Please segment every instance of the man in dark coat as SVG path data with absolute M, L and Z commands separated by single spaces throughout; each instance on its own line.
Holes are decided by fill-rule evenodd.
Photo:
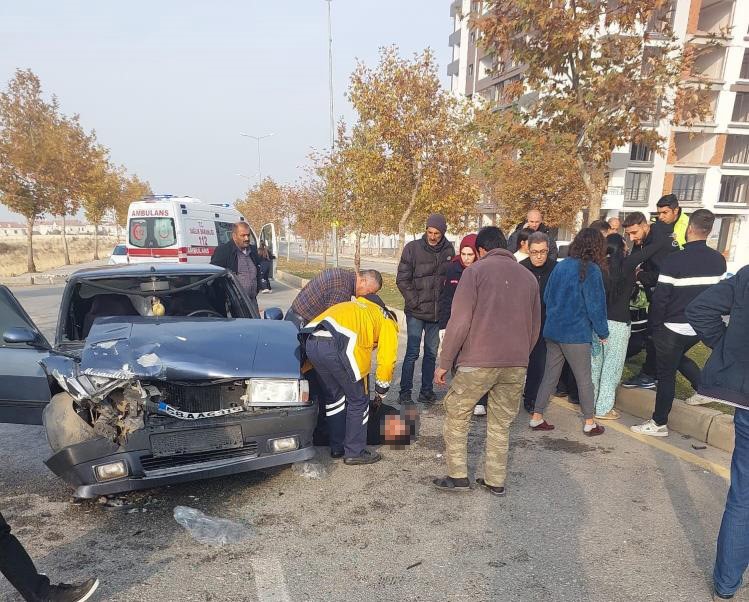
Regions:
M 518 238 L 521 231 L 526 228 L 537 232 L 541 232 L 545 234 L 549 237 L 549 259 L 556 262 L 558 255 L 558 250 L 556 242 L 556 230 L 548 227 L 543 221 L 543 215 L 538 209 L 531 209 L 527 214 L 525 222 L 519 223 L 508 239 L 507 248 L 510 252 L 515 253 L 518 249 Z
M 422 378 L 419 401 L 423 403 L 434 403 L 433 378 L 439 344 L 439 301 L 446 269 L 455 252 L 452 244 L 445 237 L 447 226 L 445 218 L 439 214 L 431 214 L 427 220 L 426 231 L 421 239 L 409 242 L 404 249 L 398 266 L 396 283 L 405 301 L 405 310 L 407 326 L 407 347 L 402 369 L 399 400 L 403 402 L 411 402 L 414 370 L 420 351 L 422 336 L 424 336 L 424 358 L 422 364 Z
M 236 222 L 232 230 L 232 239 L 216 248 L 211 258 L 210 263 L 224 268 L 234 273 L 237 277 L 243 290 L 259 315 L 259 309 L 257 303 L 258 284 L 260 260 L 255 245 L 251 244 L 251 233 L 249 225 L 245 222 Z
M 703 292 L 686 307 L 686 317 L 703 342 L 713 350 L 701 375 L 699 392 L 715 401 L 734 405 L 735 444 L 732 458 L 730 487 L 718 537 L 716 558 L 713 577 L 715 591 L 714 600 L 733 598 L 740 586 L 749 562 L 749 454 L 749 379 L 747 375 L 749 368 L 749 266 L 741 269 L 734 277 L 722 281 Z M 727 326 L 722 316 L 730 316 Z
M 550 242 L 548 236 L 542 232 L 536 231 L 529 238 L 529 257 L 519 263 L 536 277 L 539 287 L 541 306 L 541 329 L 543 329 L 545 318 L 545 304 L 543 300 L 545 289 L 549 277 L 557 262 L 549 257 Z M 523 396 L 524 407 L 528 413 L 532 413 L 535 403 L 535 399 L 545 370 L 546 352 L 546 346 L 544 336 L 539 336 L 530 354 Z

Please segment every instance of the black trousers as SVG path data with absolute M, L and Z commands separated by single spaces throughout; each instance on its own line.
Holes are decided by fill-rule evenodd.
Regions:
M 34 602 L 47 599 L 50 583 L 48 577 L 38 574 L 33 562 L 21 544 L 11 533 L 11 529 L 0 512 L 0 571 L 25 600 Z
M 308 358 L 313 365 L 321 392 L 319 403 L 319 413 L 324 411 L 331 451 L 339 451 L 343 449 L 345 457 L 359 457 L 366 447 L 369 415 L 369 399 L 365 389 L 364 379 L 353 382 L 341 361 L 334 339 L 325 337 L 310 336 L 305 347 Z
M 546 359 L 546 341 L 541 335 L 530 353 L 523 396 L 524 407 L 530 412 L 535 404 L 538 390 L 544 375 Z
M 677 371 L 681 372 L 690 382 L 693 388 L 697 391 L 700 381 L 700 370 L 696 363 L 685 355 L 700 339 L 696 336 L 687 336 L 676 333 L 665 327 L 659 327 L 653 334 L 652 340 L 655 348 L 656 371 L 658 382 L 656 392 L 655 410 L 652 417 L 656 424 L 660 426 L 667 424 L 675 393 L 675 385 Z

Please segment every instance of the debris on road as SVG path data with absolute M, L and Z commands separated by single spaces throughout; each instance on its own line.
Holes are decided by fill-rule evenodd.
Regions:
M 237 544 L 256 535 L 251 526 L 221 518 L 208 516 L 199 510 L 184 506 L 175 506 L 174 511 L 174 519 L 186 529 L 194 539 L 201 543 L 215 545 Z
M 329 477 L 331 472 L 329 467 L 317 461 L 307 461 L 305 462 L 300 462 L 292 464 L 292 471 L 296 474 L 311 479 L 324 479 Z
M 416 567 L 420 566 L 422 563 L 422 561 L 419 561 L 406 567 L 406 570 L 409 570 Z

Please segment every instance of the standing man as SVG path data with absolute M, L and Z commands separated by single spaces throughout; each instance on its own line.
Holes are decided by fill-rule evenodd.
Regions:
M 643 213 L 635 212 L 626 217 L 623 224 L 625 233 L 634 245 L 631 255 L 631 261 L 635 261 L 635 257 L 643 258 L 637 273 L 637 281 L 641 283 L 645 292 L 647 299 L 651 301 L 662 265 L 668 256 L 679 248 L 672 238 L 672 226 L 660 221 L 651 224 Z M 656 357 L 652 339 L 652 331 L 646 333 L 646 359 L 639 373 L 621 384 L 626 388 L 637 388 L 656 389 Z
M 722 281 L 699 295 L 686 309 L 687 319 L 703 342 L 713 350 L 701 374 L 700 393 L 716 401 L 734 405 L 735 444 L 732 458 L 730 486 L 718 538 L 714 574 L 714 601 L 732 599 L 740 586 L 749 562 L 749 454 L 749 380 L 746 375 L 749 361 L 749 267 L 743 267 L 734 277 Z M 722 316 L 731 316 L 726 326 Z
M 686 232 L 689 220 L 689 216 L 680 208 L 678 198 L 673 194 L 669 194 L 661 197 L 657 203 L 657 208 L 658 220 L 672 227 L 673 229 L 673 239 L 678 245 L 680 249 L 683 249 L 686 243 Z
M 529 238 L 529 257 L 519 263 L 531 272 L 538 282 L 541 307 L 541 331 L 542 333 L 545 320 L 546 307 L 543 299 L 547 282 L 552 271 L 556 266 L 556 261 L 552 261 L 549 257 L 549 240 L 547 235 L 541 232 L 535 232 Z M 525 409 L 530 415 L 533 411 L 536 397 L 544 373 L 546 357 L 546 343 L 543 336 L 539 336 L 530 354 L 523 394 L 523 403 Z
M 447 372 L 458 367 L 444 402 L 446 414 L 443 431 L 445 441 L 448 476 L 432 480 L 440 490 L 465 491 L 470 489 L 467 468 L 467 435 L 474 406 L 484 394 L 489 393 L 484 478 L 476 481 L 495 495 L 504 496 L 510 425 L 517 413 L 530 353 L 540 334 L 541 312 L 538 283 L 532 274 L 518 263 L 506 247 L 506 239 L 499 228 L 489 225 L 478 232 L 476 244 L 481 260 L 464 272 L 454 298 L 451 317 L 444 337 L 439 367 L 435 372 L 435 383 L 445 385 Z M 509 344 L 498 344 L 502 339 Z
M 297 295 L 286 315 L 285 319 L 293 322 L 300 327 L 336 304 L 349 301 L 354 297 L 362 297 L 375 294 L 382 288 L 382 278 L 381 273 L 375 270 L 362 270 L 357 273 L 353 271 L 340 268 L 330 268 L 323 271 L 307 283 Z
M 62 583 L 52 586 L 48 577 L 38 572 L 32 560 L 16 537 L 12 535 L 10 527 L 0 512 L 0 571 L 25 600 L 31 602 L 45 601 L 54 602 L 82 602 L 89 599 L 98 587 L 100 580 L 93 578 L 82 583 L 71 585 Z
M 245 222 L 236 222 L 232 229 L 232 239 L 216 247 L 209 263 L 225 268 L 236 275 L 244 291 L 259 315 L 259 310 L 257 302 L 259 267 L 260 262 L 256 247 L 251 244 L 251 233 L 249 225 Z
M 687 232 L 687 242 L 683 251 L 669 256 L 664 261 L 650 307 L 649 322 L 656 353 L 656 364 L 657 382 L 655 409 L 651 419 L 640 425 L 630 427 L 632 431 L 640 434 L 663 437 L 668 435 L 667 424 L 675 393 L 676 372 L 680 371 L 687 377 L 695 391 L 699 388 L 700 370 L 694 361 L 684 355 L 700 340 L 685 316 L 685 309 L 696 297 L 710 286 L 718 283 L 726 272 L 726 260 L 720 253 L 706 245 L 706 240 L 713 227 L 715 216 L 709 210 L 699 209 L 690 216 Z
M 426 231 L 421 239 L 409 242 L 404 248 L 397 272 L 396 283 L 405 301 L 405 309 L 407 328 L 407 346 L 402 368 L 399 401 L 405 403 L 411 403 L 415 364 L 419 356 L 423 334 L 424 342 L 424 352 L 421 385 L 418 401 L 430 404 L 436 401 L 432 382 L 439 343 L 439 304 L 444 278 L 448 263 L 455 254 L 453 246 L 445 237 L 447 226 L 445 218 L 440 214 L 431 214 L 427 220 Z
M 375 391 L 378 397 L 388 392 L 397 359 L 398 329 L 396 317 L 377 295 L 368 295 L 329 308 L 309 323 L 300 333 L 305 338 L 306 354 L 316 373 L 323 394 L 319 411 L 325 411 L 332 458 L 344 457 L 344 463 L 348 465 L 370 464 L 381 460 L 380 454 L 367 449 L 367 425 L 369 417 L 369 397 L 365 383 L 370 372 L 373 349 L 377 348 L 377 363 Z
M 608 234 L 619 234 L 621 227 L 621 219 L 617 216 L 608 219 L 609 230 Z
M 558 256 L 558 251 L 554 231 L 543 223 L 543 215 L 538 209 L 531 209 L 527 214 L 525 222 L 519 223 L 514 231 L 508 239 L 507 248 L 510 252 L 514 253 L 518 250 L 519 246 L 518 238 L 520 231 L 527 228 L 533 231 L 538 231 L 546 234 L 549 238 L 549 257 L 555 262 Z

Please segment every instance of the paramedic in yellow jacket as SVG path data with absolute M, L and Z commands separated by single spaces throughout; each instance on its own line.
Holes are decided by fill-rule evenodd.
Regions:
M 377 363 L 375 385 L 377 395 L 384 395 L 389 389 L 397 358 L 398 330 L 396 318 L 377 295 L 372 294 L 334 305 L 308 323 L 300 333 L 305 343 L 306 354 L 316 373 L 320 392 L 320 412 L 324 411 L 329 433 L 331 455 L 337 458 L 343 456 L 345 465 L 369 464 L 381 460 L 380 454 L 366 449 L 367 425 L 369 414 L 369 395 L 366 389 L 366 381 L 371 369 L 372 350 L 377 349 Z

